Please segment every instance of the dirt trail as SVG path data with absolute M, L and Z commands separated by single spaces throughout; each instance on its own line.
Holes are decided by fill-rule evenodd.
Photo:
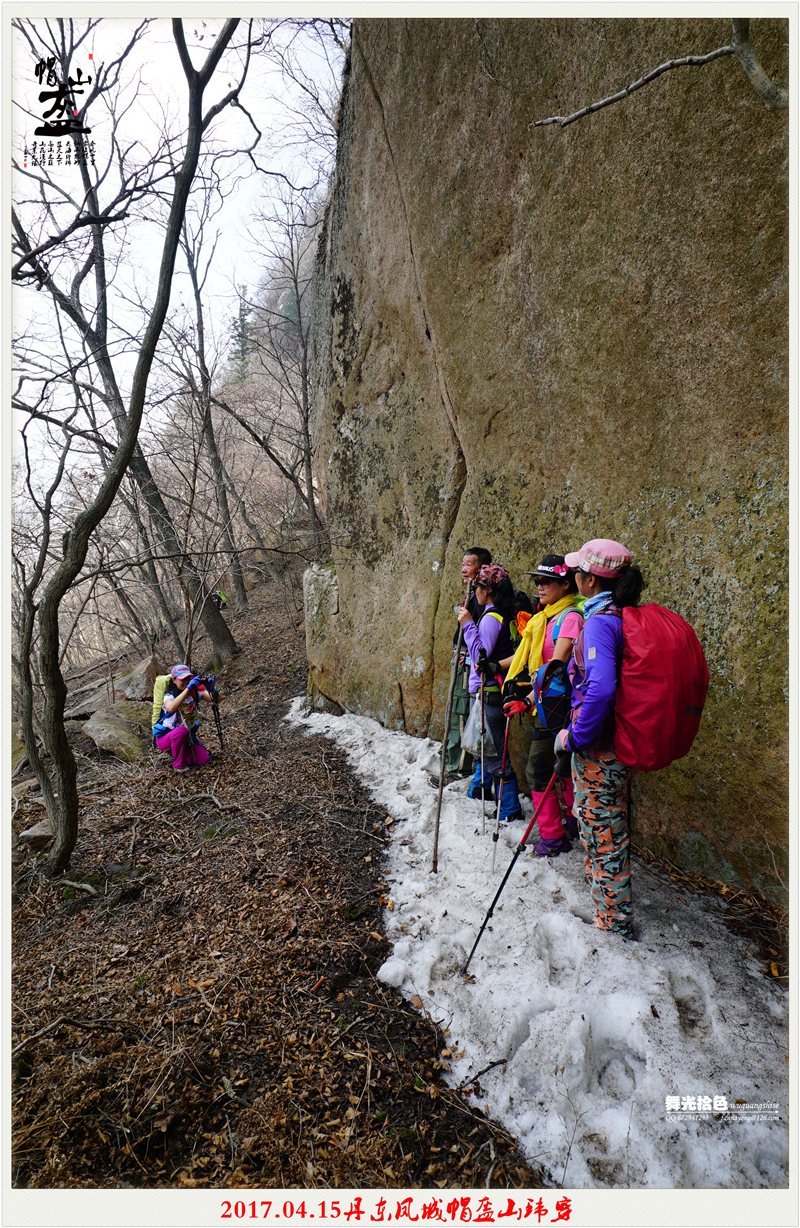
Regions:
M 381 861 L 391 823 L 350 772 L 341 752 L 282 723 L 289 700 L 305 690 L 304 638 L 274 590 L 262 590 L 234 627 L 244 652 L 218 676 L 225 746 L 221 754 L 211 720 L 202 733 L 215 758 L 209 766 L 178 776 L 162 755 L 130 767 L 97 752 L 80 756 L 81 832 L 66 878 L 94 890 L 39 880 L 33 860 L 23 867 L 13 919 L 13 1181 L 17 1187 L 137 1187 L 538 1188 L 541 1184 L 504 1131 L 484 1117 L 477 1082 L 457 1093 L 441 1083 L 446 1037 L 373 976 L 389 951 L 381 930 Z M 14 836 L 43 815 L 29 795 L 14 818 Z

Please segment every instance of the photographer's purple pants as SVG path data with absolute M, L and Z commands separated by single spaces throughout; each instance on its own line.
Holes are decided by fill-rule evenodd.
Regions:
M 156 740 L 156 746 L 159 751 L 169 751 L 172 756 L 174 770 L 182 770 L 194 766 L 200 766 L 208 762 L 211 756 L 205 747 L 197 742 L 193 742 L 189 729 L 181 724 Z

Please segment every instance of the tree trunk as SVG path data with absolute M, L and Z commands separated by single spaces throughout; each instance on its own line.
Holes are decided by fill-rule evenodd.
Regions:
M 240 651 L 238 646 L 220 611 L 216 607 L 191 560 L 184 552 L 179 541 L 172 519 L 153 478 L 146 460 L 137 444 L 130 465 L 130 471 L 142 495 L 149 514 L 167 552 L 175 557 L 180 580 L 193 605 L 201 608 L 201 621 L 212 643 L 211 663 L 217 668 Z
M 224 480 L 221 461 L 216 444 L 209 405 L 205 413 L 203 424 L 203 433 L 211 462 L 220 509 L 223 519 L 223 540 L 230 559 L 230 570 L 237 602 L 237 609 L 241 611 L 247 608 L 248 600 L 240 557 L 233 540 L 232 526 Z
M 210 457 L 220 511 L 222 515 L 222 536 L 230 561 L 230 569 L 238 610 L 246 609 L 248 601 L 240 559 L 233 540 L 232 525 L 227 499 L 221 461 L 216 443 L 211 414 L 211 377 L 207 366 L 204 337 L 204 318 L 200 285 L 198 279 L 194 248 L 189 239 L 187 227 L 184 222 L 183 235 L 183 247 L 194 295 L 197 326 L 197 354 L 199 362 L 201 384 L 200 393 L 203 437 Z
M 45 690 L 44 729 L 46 747 L 51 756 L 56 791 L 43 783 L 48 778 L 36 754 L 35 739 L 25 744 L 32 761 L 39 761 L 38 776 L 55 836 L 46 864 L 47 873 L 53 877 L 67 866 L 77 838 L 78 822 L 77 768 L 64 728 L 66 686 L 59 664 L 59 609 L 62 599 L 79 574 L 86 557 L 90 535 L 108 512 L 132 457 L 138 450 L 137 441 L 151 369 L 169 303 L 177 251 L 188 198 L 198 163 L 204 128 L 238 91 L 230 94 L 203 116 L 202 95 L 238 25 L 238 19 L 227 20 L 200 70 L 194 69 L 187 50 L 181 20 L 173 19 L 173 33 L 187 81 L 189 92 L 187 140 L 183 160 L 176 173 L 161 257 L 157 288 L 150 316 L 139 347 L 127 412 L 118 417 L 120 433 L 118 446 L 93 502 L 79 515 L 63 538 L 63 558 L 45 588 L 39 604 L 40 660 Z M 68 298 L 56 287 L 50 270 L 35 260 L 43 283 L 87 336 L 94 331 L 80 313 L 73 298 Z M 105 295 L 98 307 L 98 328 L 105 331 Z M 105 277 L 105 263 L 97 254 L 96 275 Z M 102 227 L 94 227 L 99 253 Z M 26 737 L 33 731 L 30 718 L 24 726 Z M 220 638 L 224 640 L 227 629 L 221 619 Z M 237 645 L 227 633 L 233 651 Z

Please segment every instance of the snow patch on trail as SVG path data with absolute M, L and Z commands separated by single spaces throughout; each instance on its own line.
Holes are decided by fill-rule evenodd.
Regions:
M 724 900 L 682 893 L 636 860 L 633 871 L 634 913 L 640 941 L 631 943 L 591 926 L 592 910 L 580 848 L 551 861 L 532 858 L 533 836 L 519 858 L 470 964 L 471 981 L 460 976 L 501 879 L 526 828 L 521 822 L 500 830 L 495 872 L 491 873 L 493 821 L 482 836 L 482 802 L 466 798 L 464 781 L 443 789 L 437 874 L 431 874 L 440 744 L 386 729 L 367 717 L 303 714 L 304 699 L 296 699 L 286 720 L 336 741 L 371 794 L 396 819 L 384 869 L 394 908 L 383 917 L 394 950 L 377 975 L 409 998 L 419 995 L 433 1019 L 449 1032 L 450 1085 L 480 1089 L 487 1112 L 518 1137 L 524 1153 L 553 1183 L 575 1188 L 785 1188 L 788 1181 L 788 996 L 765 978 L 746 941 L 724 927 Z M 725 1096 L 732 1114 L 701 1114 L 694 1120 L 667 1115 L 665 1097 Z M 735 1102 L 778 1105 L 777 1120 L 734 1120 Z

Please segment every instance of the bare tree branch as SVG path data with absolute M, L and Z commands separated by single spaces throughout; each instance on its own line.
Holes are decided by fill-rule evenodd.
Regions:
M 739 60 L 758 94 L 771 109 L 786 109 L 789 103 L 788 92 L 770 79 L 762 67 L 749 41 L 749 19 L 732 19 L 733 42 L 701 56 L 690 55 L 667 61 L 616 93 L 566 116 L 552 116 L 529 124 L 528 128 L 557 124 L 562 128 L 590 114 L 622 100 L 668 71 L 683 66 L 702 66 L 724 56 L 735 55 Z
M 669 70 L 683 66 L 693 66 L 702 65 L 724 56 L 735 53 L 735 47 L 731 44 L 719 48 L 703 56 L 688 56 L 668 61 L 659 66 L 618 92 L 597 102 L 584 107 L 568 116 L 555 116 L 532 123 L 528 127 L 536 127 L 557 124 L 562 128 L 592 113 L 624 99 Z
M 106 225 L 128 218 L 128 212 L 126 211 L 109 216 L 99 217 L 89 216 L 76 218 L 66 229 L 56 236 L 52 236 L 46 241 L 25 254 L 16 264 L 12 266 L 11 275 L 13 280 L 20 280 L 23 275 L 19 272 L 25 264 L 33 260 L 46 251 L 61 245 L 68 236 L 80 228 L 91 225 Z M 36 277 L 37 273 L 32 269 L 25 276 Z

